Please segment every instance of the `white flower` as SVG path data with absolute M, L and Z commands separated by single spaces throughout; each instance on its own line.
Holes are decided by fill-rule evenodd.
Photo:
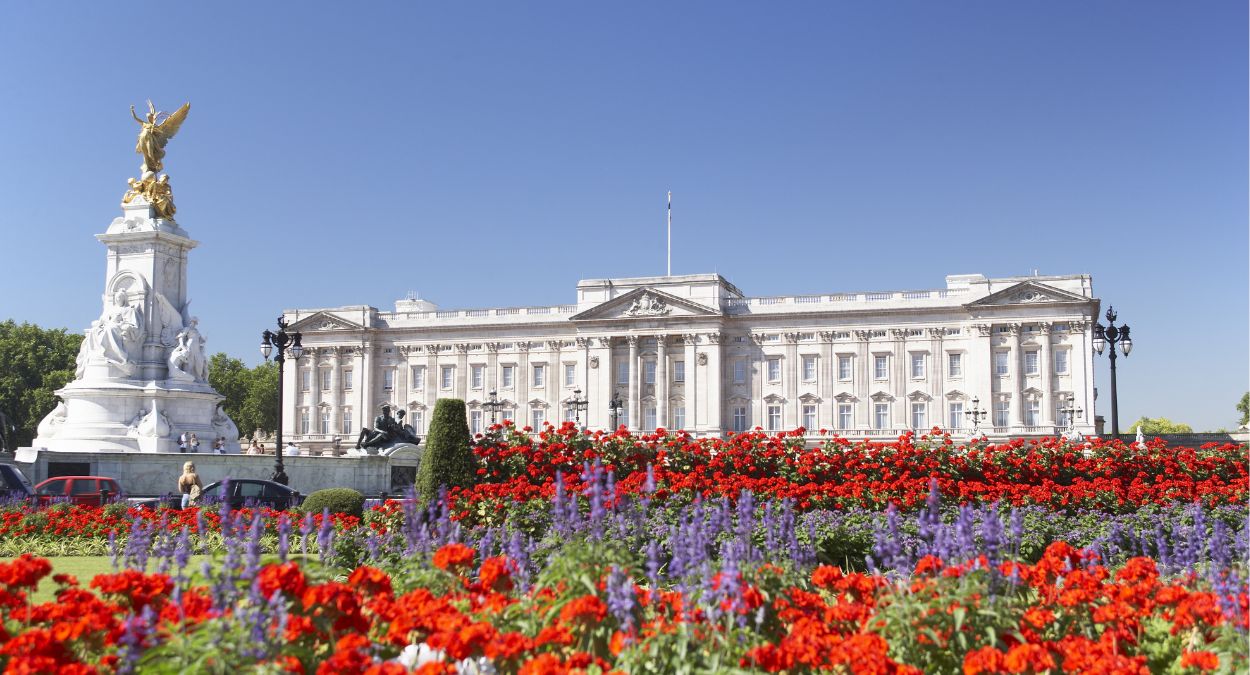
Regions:
M 409 670 L 414 670 L 428 663 L 440 663 L 445 661 L 445 655 L 443 651 L 430 648 L 427 643 L 409 644 L 394 660 Z M 463 675 L 496 675 L 497 673 L 492 661 L 484 657 L 460 660 L 456 665 L 457 672 Z

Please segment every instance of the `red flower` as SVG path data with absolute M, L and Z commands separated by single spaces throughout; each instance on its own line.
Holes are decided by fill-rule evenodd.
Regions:
M 268 565 L 261 569 L 258 574 L 257 579 L 262 596 L 270 599 L 274 593 L 281 591 L 286 598 L 297 598 L 302 595 L 306 587 L 305 577 L 297 562 L 292 561 L 279 565 Z
M 571 601 L 562 608 L 560 615 L 561 622 L 572 625 L 580 622 L 588 624 L 596 624 L 603 621 L 607 613 L 607 607 L 597 595 L 584 595 Z
M 440 569 L 454 572 L 458 568 L 470 566 L 476 554 L 474 549 L 463 544 L 457 543 L 451 543 L 441 547 L 433 556 L 433 564 Z

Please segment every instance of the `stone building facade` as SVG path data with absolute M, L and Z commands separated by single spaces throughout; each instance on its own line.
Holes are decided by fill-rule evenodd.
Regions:
M 402 411 L 422 436 L 438 397 L 465 399 L 474 432 L 489 426 L 493 415 L 483 406 L 493 391 L 504 406 L 498 417 L 536 428 L 574 418 L 568 403 L 579 390 L 589 404 L 579 421 L 592 428 L 611 428 L 616 420 L 639 432 L 665 427 L 708 437 L 747 429 L 830 431 L 849 438 L 893 438 L 908 430 L 941 427 L 966 437 L 974 397 L 987 414 L 980 430 L 992 437 L 1051 435 L 1064 431 L 1070 399 L 1083 413 L 1074 420 L 1076 431 L 1093 433 L 1095 395 L 1090 331 L 1099 308 L 1089 275 L 1039 276 L 991 279 L 978 275 L 949 275 L 943 289 L 751 297 L 717 274 L 579 281 L 575 305 L 446 310 L 420 298 L 401 299 L 390 313 L 368 306 L 289 310 L 284 315 L 303 336 L 304 357 L 287 367 L 284 388 L 284 434 L 313 449 L 337 438 L 348 448 L 385 402 Z M 608 404 L 615 394 L 622 402 L 619 421 Z

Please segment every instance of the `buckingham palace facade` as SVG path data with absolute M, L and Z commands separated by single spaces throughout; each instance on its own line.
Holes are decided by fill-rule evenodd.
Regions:
M 1099 308 L 1089 275 L 1034 276 L 990 279 L 980 275 L 951 275 L 942 289 L 749 297 L 719 274 L 580 280 L 574 305 L 445 310 L 415 297 L 397 301 L 393 312 L 366 306 L 287 310 L 284 317 L 303 335 L 304 356 L 287 367 L 284 382 L 284 434 L 305 446 L 353 445 L 361 426 L 369 426 L 382 403 L 407 412 L 407 421 L 423 436 L 437 398 L 448 397 L 466 400 L 473 432 L 489 426 L 493 413 L 483 406 L 493 394 L 503 405 L 497 417 L 533 427 L 575 419 L 569 403 L 577 391 L 589 402 L 579 421 L 590 428 L 610 428 L 617 421 L 632 430 L 681 429 L 702 437 L 758 428 L 780 431 L 804 427 L 813 435 L 823 429 L 850 438 L 894 438 L 908 430 L 949 429 L 955 436 L 968 435 L 974 398 L 986 413 L 980 430 L 991 437 L 1053 435 L 1066 429 L 1070 409 L 1081 409 L 1072 424 L 1083 434 L 1093 433 L 1094 390 L 1091 329 Z M 610 410 L 614 396 L 622 406 Z

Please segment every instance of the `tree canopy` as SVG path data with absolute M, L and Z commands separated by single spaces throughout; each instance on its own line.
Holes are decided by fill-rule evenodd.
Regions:
M 43 329 L 36 325 L 7 320 L 0 323 L 0 411 L 7 415 L 17 429 L 15 439 L 9 443 L 13 447 L 29 445 L 35 436 L 37 425 L 56 405 L 55 391 L 70 382 L 74 376 L 76 358 L 83 336 L 64 329 Z
M 1237 409 L 1240 413 L 1239 424 L 1243 426 L 1249 424 L 1250 424 L 1250 392 L 1246 392 L 1237 405 Z
M 1137 428 L 1141 427 L 1144 435 L 1151 436 L 1174 434 L 1193 433 L 1192 427 L 1187 424 L 1172 421 L 1166 418 L 1154 418 L 1142 417 L 1131 425 L 1127 432 L 1131 434 L 1136 434 Z
M 254 436 L 257 431 L 270 432 L 277 430 L 278 391 L 279 383 L 276 363 L 267 362 L 250 369 L 241 360 L 220 352 L 210 357 L 208 378 L 210 385 L 225 397 L 222 408 L 234 421 L 239 430 L 241 439 Z

